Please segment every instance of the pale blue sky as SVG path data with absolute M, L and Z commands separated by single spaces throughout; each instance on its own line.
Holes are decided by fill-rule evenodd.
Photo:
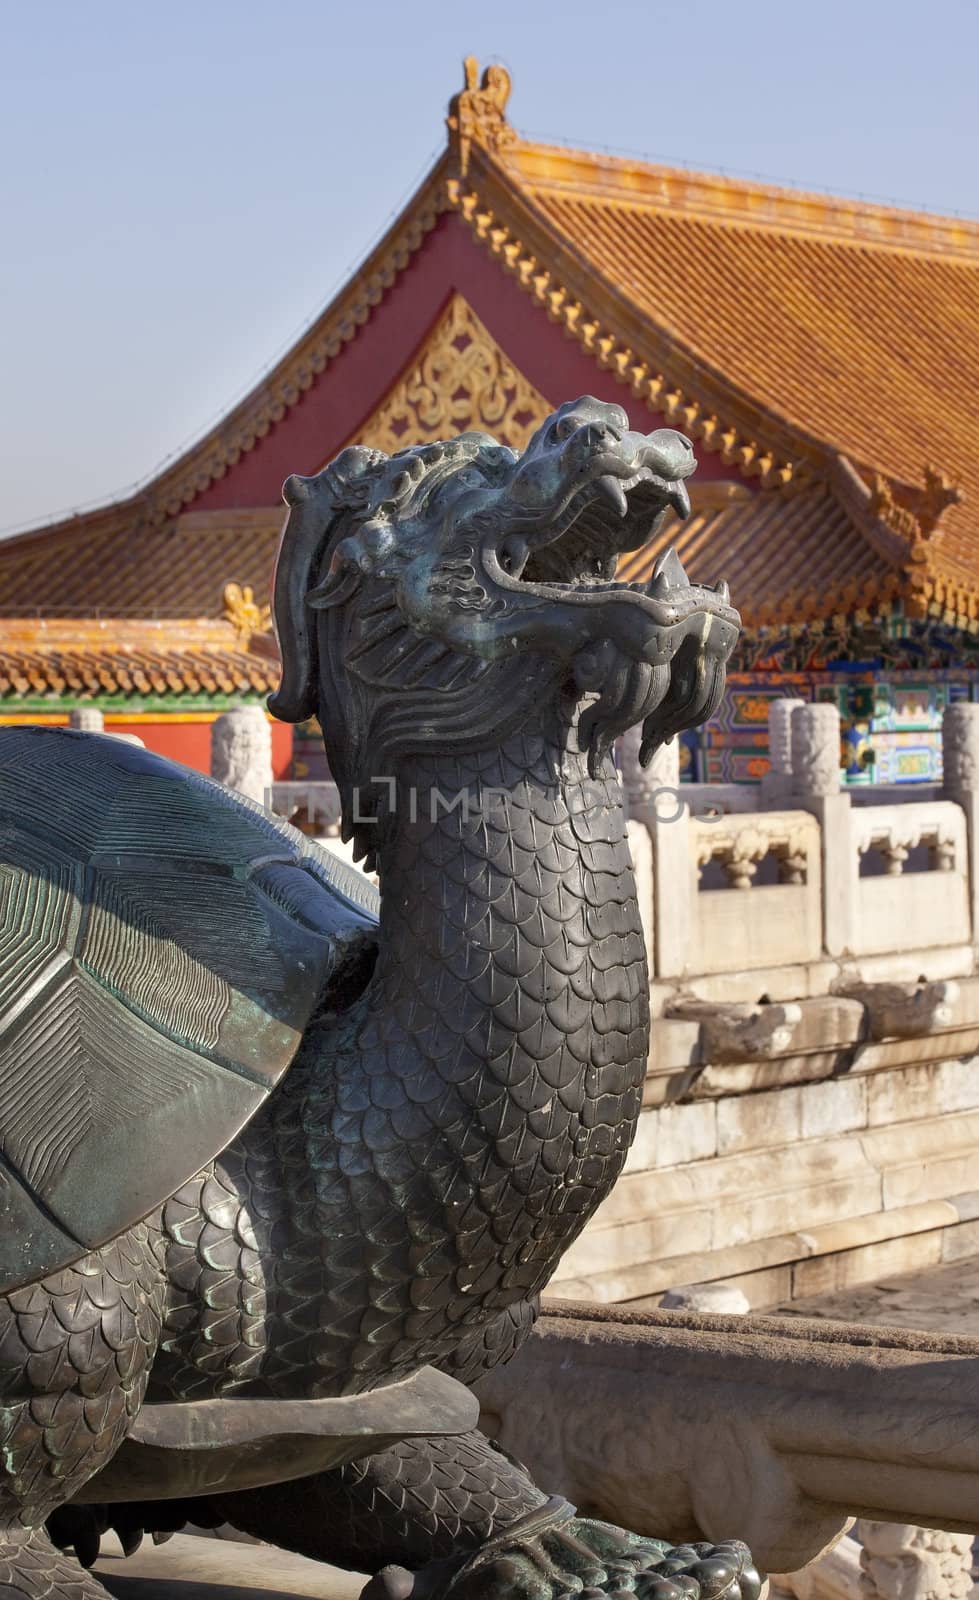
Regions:
M 0 213 L 4 221 L 0 268 L 0 528 L 7 529 L 122 494 L 215 420 L 320 309 L 403 201 L 442 143 L 445 103 L 460 81 L 463 54 L 505 61 L 513 75 L 512 121 L 532 135 L 926 207 L 979 215 L 979 7 L 971 0 L 828 0 L 806 6 L 794 0 L 680 0 L 620 6 L 580 0 L 330 4 L 315 0 L 0 0 Z

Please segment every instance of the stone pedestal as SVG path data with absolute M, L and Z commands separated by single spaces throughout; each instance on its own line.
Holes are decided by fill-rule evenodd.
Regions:
M 273 781 L 271 750 L 271 730 L 265 712 L 258 705 L 236 707 L 216 718 L 212 726 L 211 777 L 262 805 L 267 805 Z

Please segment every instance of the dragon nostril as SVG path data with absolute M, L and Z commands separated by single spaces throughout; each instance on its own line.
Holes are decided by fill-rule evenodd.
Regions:
M 586 440 L 589 446 L 600 446 L 612 442 L 617 443 L 621 441 L 622 435 L 620 431 L 610 424 L 599 422 L 592 422 L 587 424 L 584 431 Z

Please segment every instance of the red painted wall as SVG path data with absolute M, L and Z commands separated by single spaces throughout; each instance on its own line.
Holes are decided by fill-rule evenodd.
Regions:
M 106 732 L 135 734 L 152 751 L 204 773 L 210 773 L 211 722 L 180 722 L 175 719 L 162 719 L 158 722 L 128 722 L 124 716 L 106 717 L 105 724 Z M 288 779 L 291 775 L 293 728 L 287 724 L 274 721 L 271 725 L 273 773 L 277 779 Z
M 473 239 L 454 213 L 442 215 L 424 245 L 363 326 L 280 423 L 230 470 L 193 501 L 194 510 L 277 504 L 283 481 L 290 472 L 317 472 L 367 419 L 410 362 L 452 292 L 459 291 L 526 378 L 555 405 L 587 393 L 625 407 L 636 427 L 646 431 L 666 421 L 657 418 L 561 330 Z M 716 456 L 702 451 L 697 474 L 703 480 L 730 479 L 737 475 Z

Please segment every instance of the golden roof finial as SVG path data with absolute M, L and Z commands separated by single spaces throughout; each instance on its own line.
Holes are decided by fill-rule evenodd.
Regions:
M 238 636 L 238 642 L 244 650 L 248 648 L 252 635 L 268 633 L 271 628 L 271 611 L 269 605 L 259 605 L 255 600 L 252 586 L 230 582 L 225 585 L 223 592 L 224 618 L 234 627 Z
M 871 516 L 878 519 L 912 545 L 921 536 L 918 521 L 912 511 L 897 500 L 892 482 L 880 472 L 875 472 L 872 479 L 870 500 L 868 509 Z
M 491 64 L 484 71 L 480 83 L 478 63 L 475 57 L 469 56 L 464 59 L 465 87 L 451 99 L 447 119 L 451 150 L 455 157 L 459 174 L 463 176 L 467 173 L 472 142 L 494 153 L 513 145 L 517 135 L 506 119 L 506 109 L 511 90 L 511 77 L 506 68 L 499 64 Z
M 938 525 L 948 507 L 961 503 L 965 497 L 962 490 L 944 471 L 927 463 L 923 470 L 923 488 L 918 519 L 922 537 L 926 539 L 942 532 Z
M 869 503 L 870 514 L 876 517 L 907 541 L 909 558 L 912 562 L 927 563 L 929 559 L 928 549 L 938 544 L 944 532 L 940 522 L 946 510 L 964 499 L 963 493 L 945 472 L 932 465 L 925 465 L 922 476 L 923 487 L 918 490 L 903 489 L 899 500 L 894 484 L 879 472 L 874 474 Z

